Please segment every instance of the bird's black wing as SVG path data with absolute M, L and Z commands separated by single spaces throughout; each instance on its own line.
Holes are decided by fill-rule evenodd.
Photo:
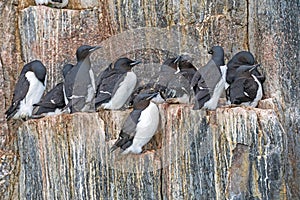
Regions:
M 22 72 L 21 75 L 20 75 L 17 83 L 15 86 L 15 88 L 13 96 L 12 104 L 5 113 L 6 114 L 6 118 L 9 119 L 14 116 L 17 111 L 21 100 L 22 100 L 25 98 L 29 88 L 29 82 L 25 76 L 24 72 L 23 74 Z
M 199 69 L 194 75 L 191 82 L 191 86 L 194 92 L 195 98 L 195 104 L 193 109 L 201 109 L 208 100 L 209 100 L 213 93 L 215 87 L 221 78 L 221 74 L 220 70 L 213 60 L 211 59 L 207 64 Z
M 194 74 L 195 76 L 196 70 L 194 69 L 184 69 L 179 73 L 188 80 L 191 85 L 191 82 L 193 78 Z
M 184 77 L 183 74 L 179 73 L 177 74 L 175 74 L 172 79 L 170 79 L 167 85 L 167 88 L 176 92 L 175 97 L 172 98 L 182 97 L 185 94 L 189 96 L 190 96 L 192 92 L 191 89 L 189 80 Z
M 73 93 L 74 85 L 76 77 L 76 75 L 78 71 L 78 66 L 74 66 L 74 67 L 69 70 L 69 71 L 66 75 L 64 81 L 64 85 L 65 93 L 66 97 L 70 100 L 70 96 L 71 97 Z
M 258 87 L 259 87 L 257 83 L 253 78 L 254 77 L 250 77 L 246 79 L 243 85 L 244 87 L 244 91 L 251 100 L 252 101 L 256 98 Z
M 129 147 L 132 143 L 134 137 L 136 133 L 136 129 L 138 121 L 138 120 L 140 117 L 142 110 L 133 110 L 130 114 L 126 119 L 122 127 L 122 129 L 119 135 L 119 137 L 111 149 L 111 151 L 113 151 L 119 147 L 123 150 L 124 150 Z
M 244 102 L 250 102 L 254 100 L 255 98 L 257 93 L 258 85 L 253 78 L 249 75 L 248 77 L 243 76 L 236 79 L 235 80 L 230 86 L 229 90 L 229 94 L 231 103 L 236 104 L 240 104 Z
M 63 83 L 58 83 L 53 89 L 49 91 L 39 103 L 35 104 L 35 106 L 39 106 L 39 108 L 37 112 L 34 114 L 39 115 L 43 113 L 51 112 L 55 111 L 56 108 L 61 108 L 61 109 L 65 107 L 64 97 L 63 90 Z
M 210 98 L 210 91 L 201 75 L 200 76 L 196 86 L 193 87 L 195 101 L 193 109 L 196 110 L 201 109 L 204 105 Z
M 112 72 L 113 72 L 112 67 L 112 63 L 108 66 L 110 67 L 108 67 L 98 75 L 96 80 L 96 84 L 97 90 L 101 84 L 102 84 L 103 80 L 110 76 L 111 76 Z
M 157 82 L 149 82 L 149 83 L 142 85 L 136 88 L 129 98 L 128 101 L 128 106 L 133 106 L 134 100 L 138 95 L 143 93 L 146 94 L 153 94 L 159 92 L 163 99 L 171 98 L 175 98 L 176 93 L 177 92 L 171 89 L 166 86 L 161 85 Z
M 124 80 L 127 74 L 128 73 L 117 73 L 113 78 L 112 76 L 112 81 L 117 80 L 117 81 L 113 83 L 115 83 L 112 91 L 112 96 L 114 96 L 114 95 L 118 89 L 120 85 Z
M 105 103 L 109 102 L 111 98 L 114 93 L 116 87 L 122 79 L 122 76 L 124 79 L 124 74 L 119 72 L 115 70 L 109 70 L 111 71 L 106 71 L 99 79 L 99 84 L 97 88 L 97 91 L 95 101 L 96 107 L 97 107 L 102 104 Z

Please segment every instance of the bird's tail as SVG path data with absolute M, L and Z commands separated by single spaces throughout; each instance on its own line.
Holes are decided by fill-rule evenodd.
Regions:
M 8 120 L 9 120 L 17 113 L 17 109 L 19 105 L 19 102 L 16 102 L 12 104 L 5 113 L 7 121 Z

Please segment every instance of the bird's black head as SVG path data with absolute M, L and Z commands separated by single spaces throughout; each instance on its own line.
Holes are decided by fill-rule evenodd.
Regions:
M 102 47 L 99 46 L 95 46 L 83 45 L 79 47 L 76 52 L 77 61 L 83 60 L 87 57 L 94 51 Z
M 120 58 L 116 61 L 114 65 L 114 69 L 129 71 L 131 71 L 132 68 L 136 65 L 142 62 L 138 61 L 135 61 L 125 57 L 124 58 Z
M 231 60 L 227 63 L 228 68 L 234 67 L 238 67 L 244 65 L 254 65 L 255 61 L 254 57 L 250 52 L 246 51 L 243 51 L 239 52 L 233 56 Z
M 74 65 L 70 64 L 65 64 L 62 70 L 63 76 L 64 78 L 66 76 L 68 72 L 72 69 Z
M 35 60 L 25 65 L 23 69 L 25 69 L 25 74 L 27 71 L 31 71 L 34 72 L 34 73 L 38 80 L 39 80 L 43 83 L 45 82 L 46 74 L 46 69 L 42 62 L 38 60 Z
M 179 61 L 179 68 L 180 70 L 189 69 L 197 71 L 197 70 L 190 61 L 193 59 L 191 58 L 190 57 L 186 55 L 182 55 L 180 60 Z
M 214 46 L 207 52 L 210 54 L 212 54 L 212 58 L 218 66 L 224 65 L 225 64 L 224 59 L 224 51 L 222 47 L 220 46 Z
M 159 92 L 156 92 L 152 93 L 141 93 L 136 96 L 133 102 L 133 105 L 134 109 L 143 109 L 149 105 L 151 100 L 156 97 L 158 96 Z

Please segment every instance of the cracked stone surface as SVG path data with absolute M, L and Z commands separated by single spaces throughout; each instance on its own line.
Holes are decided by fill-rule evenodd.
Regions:
M 240 1 L 185 1 L 174 0 L 160 1 L 121 1 L 71 0 L 66 9 L 60 9 L 35 5 L 33 0 L 7 0 L 0 3 L 0 86 L 0 108 L 0 196 L 4 199 L 122 199 L 130 198 L 137 199 L 299 199 L 300 171 L 300 146 L 299 129 L 300 125 L 299 92 L 300 85 L 299 54 L 299 2 L 282 0 L 273 3 L 266 0 Z M 101 45 L 102 49 L 95 52 L 91 57 L 93 68 L 97 74 L 118 57 L 126 56 L 144 61 L 134 69 L 140 82 L 147 82 L 151 76 L 158 72 L 160 64 L 166 57 L 188 52 L 196 67 L 200 67 L 208 61 L 210 56 L 207 52 L 212 45 L 218 44 L 224 47 L 226 62 L 239 50 L 250 50 L 258 62 L 262 64 L 262 71 L 266 76 L 264 100 L 260 102 L 258 108 L 253 109 L 242 107 L 222 107 L 214 111 L 192 111 L 190 105 L 160 105 L 161 121 L 160 128 L 149 144 L 145 146 L 143 154 L 124 157 L 109 153 L 108 149 L 117 136 L 123 121 L 130 111 L 101 111 L 97 113 L 82 113 L 71 115 L 62 115 L 24 122 L 18 121 L 6 122 L 4 112 L 10 105 L 15 82 L 24 64 L 34 59 L 39 59 L 46 65 L 48 76 L 47 91 L 62 80 L 61 69 L 65 63 L 75 63 L 75 51 L 80 44 Z

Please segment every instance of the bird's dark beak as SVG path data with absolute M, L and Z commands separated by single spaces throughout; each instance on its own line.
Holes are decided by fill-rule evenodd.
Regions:
M 237 68 L 236 72 L 247 72 L 247 71 L 251 72 L 256 69 L 256 68 L 260 66 L 260 64 L 256 64 L 258 65 L 243 65 Z
M 251 72 L 256 69 L 258 69 L 256 68 L 260 66 L 260 64 L 255 64 L 257 65 L 252 66 L 250 70 L 249 68 L 249 72 Z
M 141 63 L 141 61 L 134 61 L 130 63 L 130 66 L 134 66 Z
M 177 56 L 173 63 L 176 63 L 181 60 L 182 56 L 178 56 L 178 58 Z
M 148 96 L 147 100 L 151 100 L 153 98 L 158 95 L 158 92 L 156 92 L 152 94 L 149 94 L 149 98 Z
M 209 54 L 213 54 L 213 50 L 211 48 L 208 52 Z
M 88 51 L 91 52 L 92 52 L 100 48 L 103 48 L 100 46 L 94 46 Z

